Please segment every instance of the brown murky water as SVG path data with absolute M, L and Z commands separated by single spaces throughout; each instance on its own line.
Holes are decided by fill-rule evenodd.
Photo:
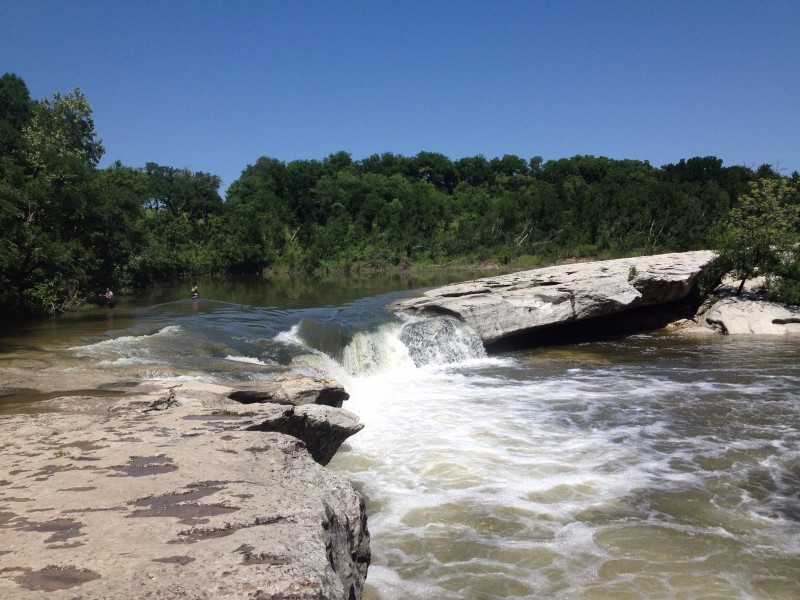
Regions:
M 351 476 L 366 497 L 374 543 L 366 599 L 437 598 L 799 598 L 800 588 L 800 340 L 779 338 L 682 338 L 648 335 L 625 339 L 527 351 L 481 359 L 466 364 L 409 371 L 398 369 L 351 381 L 349 409 L 360 415 L 366 426 L 330 464 Z
M 418 287 L 445 283 L 449 278 L 414 280 L 367 278 L 361 280 L 201 281 L 201 299 L 188 299 L 189 285 L 168 286 L 139 297 L 121 295 L 115 310 L 101 308 L 0 332 L 0 413 L 54 410 L 54 401 L 88 403 L 110 400 L 138 382 L 159 378 L 257 382 L 290 368 L 315 369 L 341 379 L 351 396 L 345 407 L 359 415 L 367 427 L 345 444 L 329 466 L 351 479 L 366 497 L 373 552 L 366 593 L 367 599 L 612 598 L 800 598 L 800 342 L 795 338 L 684 338 L 650 335 L 490 356 L 464 354 L 460 339 L 432 340 L 431 363 L 417 368 L 397 335 L 402 325 L 384 306 Z M 20 573 L 32 589 L 64 589 L 92 573 Z M 124 467 L 138 473 L 171 465 L 155 456 Z M 142 516 L 174 509 L 171 497 L 141 506 Z M 183 518 L 199 522 L 205 517 L 188 506 Z M 281 557 L 251 556 L 252 564 L 266 564 Z M 68 535 L 75 523 L 63 523 L 52 535 Z M 191 552 L 158 559 L 181 564 Z

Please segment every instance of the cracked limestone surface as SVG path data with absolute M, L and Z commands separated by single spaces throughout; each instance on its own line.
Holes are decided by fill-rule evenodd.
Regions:
M 687 297 L 697 278 L 716 257 L 713 251 L 696 251 L 547 267 L 450 285 L 426 291 L 422 297 L 400 301 L 392 305 L 393 310 L 429 314 L 440 314 L 453 316 L 469 324 L 487 345 L 509 337 L 544 327 L 615 314 L 632 309 L 676 302 Z
M 0 416 L 0 597 L 9 598 L 360 598 L 369 559 L 369 538 L 362 499 L 347 481 L 314 461 L 304 442 L 285 433 L 256 429 L 296 407 L 272 404 L 241 405 L 225 397 L 231 390 L 160 389 L 151 382 L 142 394 L 94 401 L 93 408 L 63 413 L 76 398 L 48 400 L 63 412 Z M 321 410 L 344 411 L 320 405 Z

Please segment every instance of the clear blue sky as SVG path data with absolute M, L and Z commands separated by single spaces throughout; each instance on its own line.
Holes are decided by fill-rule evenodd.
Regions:
M 440 152 L 454 159 L 482 154 L 489 158 L 506 154 L 553 159 L 582 154 L 648 160 L 656 166 L 695 156 L 717 155 L 727 165 L 776 165 L 786 174 L 800 169 L 800 1 L 743 0 L 444 1 L 174 1 L 0 0 L 0 71 L 22 76 L 35 99 L 81 87 L 92 105 L 96 129 L 106 148 L 103 166 L 117 160 L 138 168 L 148 161 L 218 174 L 226 187 L 262 155 L 284 160 L 319 159 L 343 149 L 357 160 L 382 151 L 412 156 L 422 150 Z

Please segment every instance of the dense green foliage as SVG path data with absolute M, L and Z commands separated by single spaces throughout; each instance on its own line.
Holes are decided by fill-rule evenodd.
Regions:
M 731 270 L 742 278 L 737 294 L 741 292 L 747 279 L 756 273 L 765 275 L 776 296 L 790 303 L 798 303 L 797 281 L 800 277 L 800 186 L 785 179 L 773 178 L 763 178 L 750 183 L 748 193 L 741 196 L 738 203 L 720 225 L 715 235 L 721 258 Z
M 717 157 L 692 158 L 658 168 L 642 161 L 583 156 L 546 161 L 509 155 L 493 159 L 477 156 L 453 160 L 439 153 L 422 152 L 412 157 L 386 153 L 355 161 L 343 151 L 323 159 L 285 162 L 264 156 L 247 166 L 221 199 L 219 176 L 150 163 L 139 169 L 117 163 L 103 170 L 96 167 L 104 151 L 95 131 L 88 102 L 80 91 L 32 102 L 24 81 L 8 73 L 0 79 L 0 302 L 6 314 L 55 312 L 76 306 L 105 288 L 134 286 L 190 273 L 261 273 L 272 271 L 352 270 L 401 266 L 490 262 L 533 264 L 576 258 L 621 256 L 708 247 L 710 231 L 724 222 L 750 184 L 762 179 L 782 181 L 796 189 L 798 177 L 782 178 L 766 165 L 755 171 L 741 166 L 725 167 Z

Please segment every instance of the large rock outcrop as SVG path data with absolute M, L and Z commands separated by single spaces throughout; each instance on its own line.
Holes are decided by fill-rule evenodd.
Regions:
M 0 417 L 0 598 L 169 598 L 360 599 L 370 555 L 364 502 L 346 479 L 318 464 L 328 459 L 346 436 L 362 428 L 353 414 L 331 406 L 304 403 L 310 394 L 307 380 L 294 387 L 305 390 L 296 402 L 239 404 L 228 397 L 234 390 L 205 383 L 166 388 L 155 383 L 142 384 L 122 397 L 56 398 L 46 401 L 53 412 Z M 326 381 L 317 397 L 330 398 L 330 387 Z M 334 428 L 339 430 L 335 441 L 325 439 Z
M 470 325 L 487 345 L 541 328 L 611 315 L 632 309 L 677 302 L 687 296 L 699 276 L 717 256 L 711 251 L 696 251 L 548 267 L 450 285 L 426 291 L 423 297 L 401 301 L 391 306 L 394 310 L 415 312 L 423 314 L 442 314 L 454 316 Z

